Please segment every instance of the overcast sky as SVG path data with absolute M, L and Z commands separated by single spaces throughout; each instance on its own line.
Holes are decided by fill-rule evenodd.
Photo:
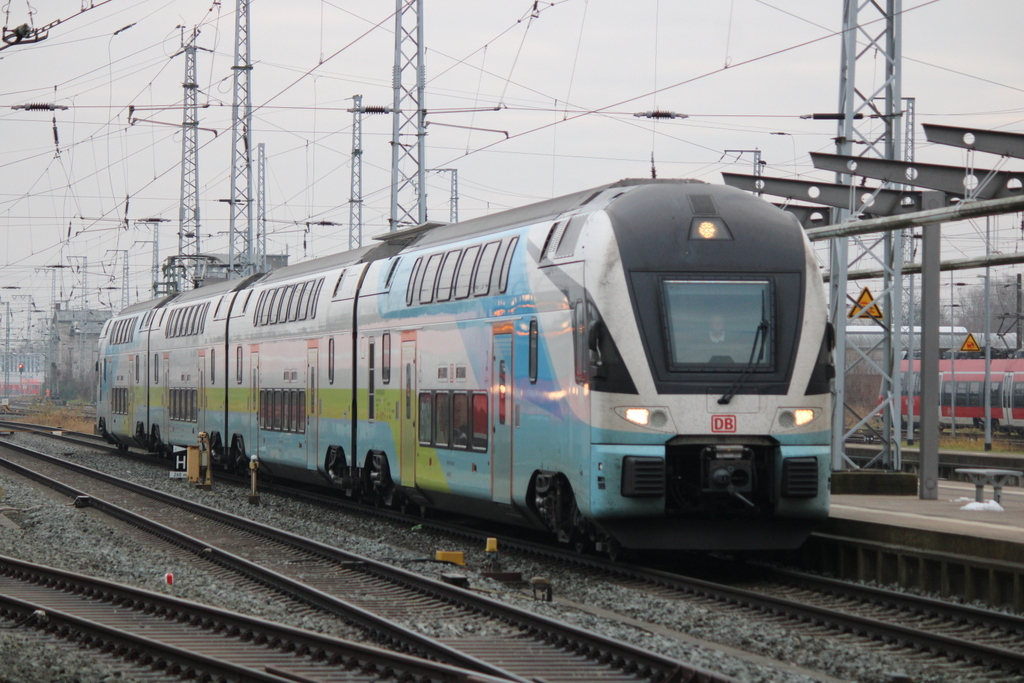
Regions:
M 430 168 L 458 168 L 460 219 L 469 218 L 629 177 L 650 177 L 652 154 L 658 176 L 721 183 L 721 171 L 751 172 L 753 156 L 725 150 L 760 150 L 769 176 L 832 179 L 810 168 L 809 151 L 834 152 L 835 123 L 800 119 L 810 113 L 837 110 L 842 0 L 562 0 L 535 3 L 531 0 L 425 0 L 427 163 Z M 80 308 L 84 292 L 91 307 L 120 307 L 123 253 L 128 251 L 131 302 L 150 297 L 152 234 L 137 220 L 162 216 L 161 259 L 176 252 L 181 153 L 182 35 L 199 26 L 201 222 L 204 252 L 226 252 L 227 241 L 235 7 L 234 0 L 111 0 L 82 13 L 83 0 L 11 1 L 5 6 L 7 30 L 25 22 L 37 28 L 61 19 L 43 42 L 0 50 L 0 288 L 2 301 L 30 295 L 41 309 L 50 305 L 50 265 L 75 265 L 58 271 L 58 297 Z M 267 144 L 269 253 L 289 253 L 292 262 L 345 249 L 348 240 L 352 95 L 362 94 L 366 105 L 391 104 L 394 0 L 255 0 L 251 3 L 253 142 Z M 903 96 L 916 98 L 918 162 L 964 163 L 964 154 L 926 144 L 921 122 L 1024 132 L 1024 70 L 1020 42 L 1024 3 L 1019 0 L 903 0 Z M 387 229 L 391 117 L 367 116 L 363 123 L 365 235 Z M 983 253 L 984 222 L 950 228 L 943 258 Z M 1020 251 L 1023 231 L 1020 214 L 994 219 L 994 251 Z M 431 173 L 428 186 L 429 219 L 449 219 L 449 174 Z M 858 62 L 859 82 L 869 86 L 881 80 L 882 58 L 869 52 Z M 632 115 L 652 109 L 675 111 L 689 118 L 654 123 Z M 11 106 L 40 101 L 68 107 L 55 112 L 11 110 Z M 992 167 L 1000 160 L 977 154 L 975 166 Z M 88 293 L 78 269 L 88 259 Z M 1009 161 L 1004 170 L 1024 171 L 1024 161 Z M 305 226 L 321 220 L 346 227 Z

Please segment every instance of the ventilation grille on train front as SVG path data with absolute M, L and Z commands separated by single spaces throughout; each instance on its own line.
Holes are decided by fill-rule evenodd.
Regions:
M 811 498 L 818 495 L 818 462 L 815 456 L 791 458 L 783 460 L 782 489 L 782 496 L 792 498 Z
M 625 497 L 659 497 L 665 494 L 665 460 L 657 457 L 631 456 L 625 456 L 623 460 L 621 493 Z

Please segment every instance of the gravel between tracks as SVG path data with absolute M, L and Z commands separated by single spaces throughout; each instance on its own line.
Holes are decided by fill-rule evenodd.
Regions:
M 319 512 L 311 516 L 309 506 L 265 493 L 260 506 L 249 506 L 245 491 L 222 485 L 205 492 L 168 478 L 166 471 L 147 463 L 94 452 L 21 433 L 13 438 L 19 443 L 51 453 L 63 454 L 76 462 L 315 539 L 372 558 L 393 561 L 409 569 L 436 577 L 455 568 L 432 562 L 435 550 L 465 550 L 467 567 L 457 569 L 468 576 L 472 587 L 494 597 L 693 664 L 750 681 L 777 683 L 815 680 L 885 682 L 890 671 L 904 673 L 916 682 L 951 683 L 995 680 L 991 673 L 964 671 L 947 663 L 936 667 L 928 657 L 913 661 L 890 655 L 882 645 L 874 649 L 854 648 L 840 640 L 793 632 L 776 619 L 763 619 L 699 602 L 663 598 L 640 589 L 616 586 L 533 560 L 502 556 L 502 570 L 521 571 L 524 577 L 544 576 L 553 582 L 556 594 L 579 604 L 611 611 L 790 665 L 779 668 L 760 666 L 708 647 L 687 643 L 618 621 L 588 614 L 565 604 L 536 602 L 529 593 L 483 578 L 484 551 L 421 529 L 365 516 Z M 0 510 L 21 529 L 0 527 L 0 554 L 101 577 L 341 637 L 353 637 L 352 630 L 330 618 L 298 613 L 291 608 L 223 586 L 178 553 L 143 548 L 132 536 L 24 482 L 0 467 Z M 71 647 L 55 645 L 0 630 L 0 682 L 112 680 L 101 664 L 92 663 Z M 416 623 L 404 624 L 429 635 L 451 635 L 451 623 Z M 825 673 L 811 677 L 791 670 L 797 666 Z M 75 674 L 65 678 L 49 673 L 61 669 Z M 174 573 L 174 585 L 165 582 L 167 572 Z M 45 661 L 50 670 L 34 665 Z

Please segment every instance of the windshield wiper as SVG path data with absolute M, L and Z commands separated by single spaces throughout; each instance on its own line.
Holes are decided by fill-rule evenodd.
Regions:
M 721 405 L 728 404 L 743 385 L 752 372 L 755 365 L 761 363 L 764 357 L 765 348 L 769 329 L 769 322 L 766 316 L 766 308 L 764 294 L 762 292 L 762 318 L 756 330 L 748 362 L 737 379 L 717 402 Z M 756 362 L 754 357 L 757 352 Z M 760 348 L 758 343 L 760 340 Z

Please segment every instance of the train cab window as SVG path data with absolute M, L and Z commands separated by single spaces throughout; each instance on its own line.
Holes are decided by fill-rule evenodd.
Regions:
M 455 273 L 461 250 L 454 250 L 448 252 L 445 256 L 439 273 L 437 291 L 437 301 L 448 301 L 451 299 Z
M 406 305 L 412 305 L 414 295 L 417 286 L 416 283 L 422 261 L 422 256 L 414 262 L 407 287 L 406 298 Z
M 678 280 L 663 279 L 661 285 L 661 303 L 669 350 L 670 369 L 698 371 L 732 367 L 736 369 L 749 365 L 750 372 L 771 371 L 774 366 L 775 322 L 771 282 L 764 280 Z
M 463 392 L 455 392 L 452 397 L 452 447 L 462 449 L 469 448 L 470 428 L 468 407 L 469 409 L 469 402 L 467 393 Z
M 513 255 L 518 242 L 518 237 L 513 237 L 509 242 L 502 259 L 499 280 L 499 293 L 506 293 Z
M 475 450 L 487 450 L 489 429 L 488 420 L 488 397 L 486 393 L 474 393 L 472 396 L 471 415 L 472 423 L 472 448 Z
M 496 257 L 500 246 L 500 242 L 496 241 L 485 245 L 481 254 L 477 268 L 474 277 L 473 292 L 474 296 L 484 296 L 489 293 L 492 273 Z
M 433 254 L 427 260 L 420 285 L 418 297 L 419 303 L 424 304 L 429 303 L 433 300 L 436 281 L 437 276 L 443 254 Z
M 421 392 L 419 395 L 419 443 L 422 445 L 430 445 L 432 441 L 433 413 L 433 402 L 431 392 Z
M 481 249 L 480 246 L 474 246 L 466 249 L 459 263 L 455 280 L 455 290 L 454 295 L 456 299 L 462 299 L 469 296 L 472 279 L 472 275 Z
M 450 399 L 448 392 L 436 392 L 435 397 L 435 443 L 438 448 L 450 448 L 450 433 L 449 429 L 450 423 L 449 403 Z
M 391 377 L 391 332 L 386 332 L 382 334 L 381 349 L 382 353 L 381 370 L 381 380 L 383 384 L 389 384 Z

